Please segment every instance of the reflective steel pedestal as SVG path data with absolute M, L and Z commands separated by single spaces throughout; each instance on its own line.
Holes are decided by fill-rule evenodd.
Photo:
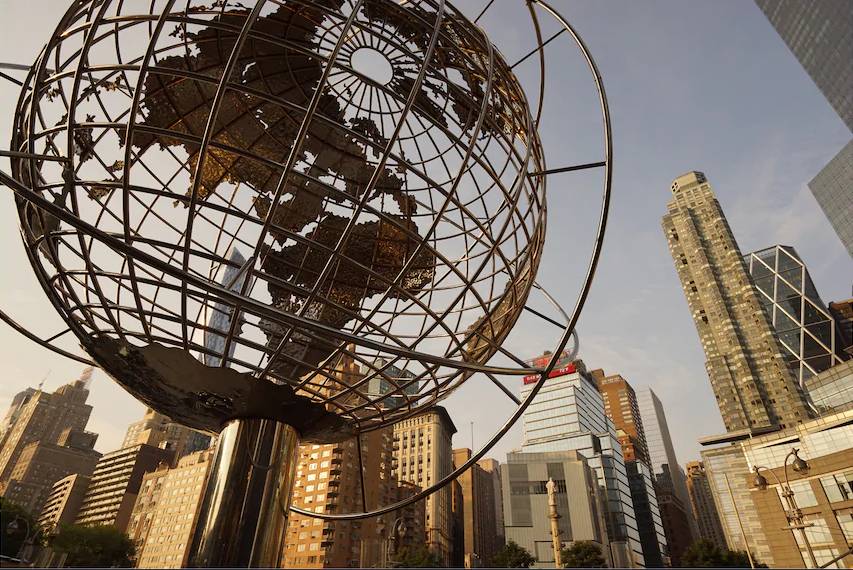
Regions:
M 283 547 L 288 511 L 298 457 L 299 436 L 295 429 L 288 425 L 270 420 L 234 420 L 221 432 L 191 545 L 188 567 L 280 567 L 283 559 Z

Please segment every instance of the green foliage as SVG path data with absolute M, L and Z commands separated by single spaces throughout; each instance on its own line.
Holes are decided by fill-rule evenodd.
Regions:
M 492 558 L 490 566 L 497 568 L 528 568 L 537 561 L 527 550 L 510 539 Z
M 682 558 L 682 565 L 685 567 L 695 567 L 702 568 L 715 567 L 746 568 L 750 568 L 749 557 L 745 551 L 733 551 L 726 549 L 722 549 L 712 542 L 705 540 L 701 540 L 692 544 L 685 552 Z M 767 566 L 757 561 L 753 561 L 756 568 L 766 568 Z
M 403 548 L 394 566 L 404 568 L 435 568 L 444 567 L 438 554 L 430 550 L 425 546 L 421 546 L 416 548 Z
M 34 517 L 18 505 L 0 497 L 0 534 L 0 553 L 5 556 L 16 558 L 29 534 L 33 539 L 33 544 L 39 544 L 42 540 L 41 535 Z M 13 520 L 18 528 L 11 532 L 9 527 Z
M 606 561 L 599 546 L 595 543 L 591 541 L 577 541 L 561 551 L 561 559 L 563 568 L 602 568 L 607 566 Z
M 57 534 L 51 538 L 50 545 L 55 551 L 67 554 L 66 567 L 133 567 L 136 553 L 134 544 L 128 536 L 113 526 L 99 526 L 63 525 L 58 530 Z

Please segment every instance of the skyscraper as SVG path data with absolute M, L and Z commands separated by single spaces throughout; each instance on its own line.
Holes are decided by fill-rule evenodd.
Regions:
M 808 380 L 819 373 L 846 360 L 847 356 L 842 350 L 840 332 L 831 313 L 826 309 L 815 288 L 808 271 L 795 249 L 789 246 L 775 246 L 747 254 L 745 259 L 753 280 L 759 291 L 762 304 L 782 344 L 786 361 L 802 386 L 806 388 Z
M 617 566 L 644 566 L 643 550 L 629 485 L 629 480 L 615 426 L 606 414 L 603 398 L 581 360 L 572 361 L 564 356 L 556 365 L 550 377 L 522 416 L 523 440 L 521 452 L 530 453 L 561 451 L 577 451 L 584 456 L 597 475 L 602 494 L 605 498 L 607 531 L 613 564 Z M 539 376 L 534 375 L 525 378 L 520 397 L 526 398 Z M 551 356 L 544 355 L 530 361 L 539 366 Z
M 636 393 L 630 383 L 620 375 L 605 375 L 602 369 L 590 372 L 595 381 L 604 401 L 606 416 L 612 420 L 616 428 L 624 459 L 646 567 L 662 567 L 669 564 L 669 551 L 655 481 L 650 467 L 648 449 Z
M 75 523 L 91 526 L 112 525 L 122 531 L 126 530 L 145 473 L 156 470 L 161 463 L 171 464 L 174 452 L 170 449 L 141 444 L 113 451 L 102 456 L 97 464 Z
M 853 21 L 849 0 L 755 0 L 757 4 L 808 74 L 848 128 L 853 132 L 853 68 L 850 64 L 850 55 L 853 51 L 853 36 L 850 32 Z M 809 188 L 849 253 L 853 257 L 853 139 L 808 183 Z
M 809 188 L 847 251 L 853 258 L 853 139 L 850 140 L 808 184 Z
M 37 391 L 35 388 L 28 387 L 14 396 L 6 413 L 2 421 L 0 421 L 0 441 L 2 441 L 3 433 L 13 425 L 19 414 L 22 408 Z
M 699 538 L 712 542 L 722 548 L 726 548 L 727 544 L 703 462 L 699 461 L 687 462 L 687 485 L 692 508 L 698 523 L 699 533 Z
M 634 388 L 620 374 L 606 376 L 600 368 L 589 373 L 595 380 L 604 402 L 606 415 L 614 422 L 622 449 L 625 461 L 641 460 L 649 464 L 649 459 L 646 439 Z
M 73 523 L 78 513 L 90 481 L 90 477 L 77 474 L 72 474 L 55 482 L 50 491 L 38 518 L 39 527 L 45 529 L 50 532 L 60 525 Z
M 504 527 L 504 508 L 502 496 L 502 488 L 500 464 L 497 460 L 490 458 L 485 458 L 477 462 L 490 477 L 493 486 L 494 502 L 495 511 L 494 516 L 496 522 L 497 542 L 499 546 L 505 544 Z
M 308 444 L 301 446 L 292 500 L 294 506 L 318 513 L 357 512 L 365 509 L 361 489 L 364 476 L 364 499 L 368 509 L 393 503 L 397 495 L 397 483 L 391 476 L 392 448 L 390 427 L 360 434 L 363 472 L 359 474 L 358 448 L 354 439 L 338 444 Z M 307 568 L 374 567 L 381 563 L 383 537 L 380 533 L 388 517 L 375 517 L 361 521 L 327 521 L 292 513 L 288 520 L 285 543 L 284 566 Z
M 158 447 L 165 442 L 174 453 L 174 460 L 175 464 L 183 456 L 205 449 L 209 446 L 211 437 L 205 434 L 171 421 L 168 417 L 148 408 L 141 420 L 131 423 L 126 432 L 122 447 L 129 447 L 139 444 L 145 444 Z
M 158 472 L 146 474 L 132 515 L 131 526 L 137 525 L 144 533 L 138 533 L 140 541 L 137 553 L 137 568 L 182 568 L 186 567 L 193 530 L 197 519 L 205 482 L 211 465 L 211 451 L 203 450 L 183 456 L 174 468 L 162 467 Z M 146 501 L 142 498 L 148 496 L 154 486 L 159 486 L 155 501 Z
M 753 283 L 725 216 L 704 174 L 693 171 L 676 178 L 671 185 L 672 197 L 662 221 L 662 226 L 706 356 L 706 367 L 727 432 L 793 426 L 809 418 L 811 414 L 803 391 L 786 364 L 783 349 L 766 314 L 762 310 L 761 295 Z
M 90 370 L 86 370 L 80 379 L 57 388 L 52 394 L 37 389 L 17 411 L 17 417 L 11 427 L 4 432 L 0 441 L 0 485 L 8 481 L 21 453 L 26 446 L 35 442 L 41 442 L 45 444 L 59 444 L 61 438 L 67 438 L 70 432 L 83 433 L 93 408 L 86 403 L 89 393 L 87 386 Z
M 492 556 L 499 550 L 497 526 L 495 512 L 493 478 L 476 462 L 472 467 L 461 474 L 456 481 L 459 486 L 461 501 L 453 502 L 454 518 L 462 527 L 461 531 L 462 544 L 454 544 L 454 550 L 460 555 L 452 563 L 458 567 L 480 567 L 490 564 Z M 458 468 L 473 455 L 469 448 L 453 449 L 453 467 Z
M 853 298 L 845 300 L 830 302 L 828 307 L 830 312 L 833 316 L 839 329 L 842 345 L 844 352 L 853 357 Z
M 221 359 L 217 354 L 222 354 L 225 349 L 226 336 L 231 326 L 233 309 L 224 303 L 218 302 L 212 307 L 208 322 L 208 329 L 204 336 L 204 346 L 211 354 L 204 354 L 204 363 L 208 366 L 215 367 L 220 365 Z M 231 290 L 240 290 L 244 285 L 248 271 L 241 271 L 246 260 L 237 248 L 232 246 L 226 254 L 226 259 L 231 263 L 224 268 L 220 282 L 222 286 Z M 227 351 L 229 359 L 234 355 L 236 344 L 232 343 Z M 241 323 L 237 323 L 236 335 L 239 331 Z
M 850 64 L 850 55 L 853 51 L 853 36 L 850 32 L 852 20 L 849 0 L 822 0 L 815 2 L 807 0 L 755 0 L 759 7 L 842 120 L 853 132 L 853 68 Z
M 452 444 L 452 436 L 457 430 L 446 410 L 440 406 L 436 406 L 413 417 L 401 421 L 393 425 L 393 448 L 394 456 L 392 476 L 399 481 L 407 481 L 423 489 L 427 488 L 452 472 L 453 463 Z M 425 542 L 429 549 L 438 555 L 444 565 L 450 565 L 452 548 L 452 500 L 450 487 L 446 486 L 426 498 L 425 531 Z
M 649 452 L 650 464 L 653 476 L 664 529 L 673 566 L 678 566 L 685 551 L 699 534 L 697 523 L 691 509 L 685 474 L 681 468 L 675 453 L 663 406 L 660 400 L 651 388 L 646 387 L 639 391 L 637 399 Z

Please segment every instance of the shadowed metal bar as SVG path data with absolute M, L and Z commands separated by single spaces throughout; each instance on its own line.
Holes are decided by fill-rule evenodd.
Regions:
M 565 167 L 550 169 L 544 171 L 534 172 L 529 174 L 530 177 L 544 176 L 548 175 L 582 170 L 602 167 L 606 165 L 606 161 L 601 161 L 599 162 L 589 163 Z
M 566 31 L 564 28 L 563 28 L 544 41 L 541 45 L 527 53 L 527 54 L 510 66 L 510 69 L 513 69 L 522 63 L 530 57 L 536 53 L 540 51 L 545 47 L 552 41 Z

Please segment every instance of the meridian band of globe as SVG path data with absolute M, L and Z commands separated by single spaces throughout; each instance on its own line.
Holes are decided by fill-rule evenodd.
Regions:
M 309 516 L 326 519 L 351 519 L 364 518 L 391 511 L 416 501 L 444 486 L 482 457 L 506 432 L 515 422 L 541 387 L 555 363 L 557 357 L 567 343 L 569 336 L 573 331 L 588 292 L 598 261 L 609 206 L 611 178 L 610 120 L 605 96 L 596 67 L 584 44 L 567 22 L 543 2 L 537 2 L 550 13 L 571 33 L 582 52 L 592 72 L 599 95 L 605 128 L 605 171 L 604 194 L 597 235 L 592 255 L 584 284 L 557 350 L 531 393 L 516 412 L 482 449 L 472 456 L 470 460 L 438 483 L 407 500 L 369 513 L 340 514 L 334 515 L 315 513 L 292 508 L 296 512 Z M 54 215 L 73 226 L 73 222 L 64 216 L 66 212 L 50 203 L 40 195 L 33 195 L 33 191 L 2 174 L 2 181 L 13 188 L 18 195 L 35 203 L 49 212 L 54 207 Z M 537 371 L 526 369 L 506 369 L 484 366 L 478 369 L 469 362 L 463 368 L 489 373 L 514 374 L 526 374 Z M 214 290 L 216 294 L 227 299 L 230 292 L 221 287 Z M 232 298 L 236 307 L 253 300 L 244 298 L 237 300 Z M 196 287 L 206 288 L 212 285 L 208 283 L 194 283 Z M 428 362 L 432 355 L 415 354 Z M 544 58 L 540 49 L 540 59 L 544 70 Z M 394 347 L 381 346 L 381 350 L 388 350 Z M 540 103 L 536 123 L 538 123 L 541 107 Z M 36 253 L 27 247 L 28 255 Z M 542 42 L 537 25 L 540 46 Z M 450 366 L 451 362 L 441 362 Z M 132 256 L 131 252 L 126 252 L 128 256 Z M 414 413 L 424 408 L 418 408 Z M 544 83 L 544 74 L 541 79 Z M 542 95 L 540 88 L 540 101 Z

